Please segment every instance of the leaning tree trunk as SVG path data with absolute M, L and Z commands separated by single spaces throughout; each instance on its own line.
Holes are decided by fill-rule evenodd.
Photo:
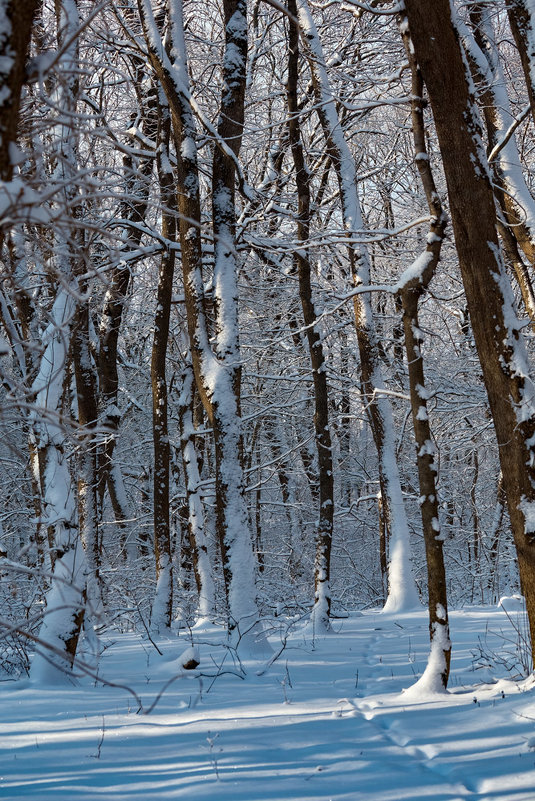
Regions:
M 43 522 L 47 526 L 53 564 L 53 576 L 46 596 L 44 616 L 39 633 L 40 644 L 31 666 L 31 677 L 38 682 L 55 682 L 68 675 L 73 665 L 85 609 L 86 565 L 77 523 L 76 492 L 70 474 L 65 430 L 62 424 L 65 392 L 70 375 L 67 369 L 68 352 L 71 338 L 71 323 L 75 309 L 73 294 L 66 288 L 61 288 L 53 305 L 50 322 L 43 335 L 43 351 L 39 371 L 33 387 L 36 396 L 35 409 L 32 415 L 41 471 L 43 490 Z
M 354 300 L 356 329 L 360 359 L 363 395 L 378 456 L 380 482 L 384 513 L 390 535 L 389 591 L 384 612 L 398 612 L 419 606 L 419 599 L 410 564 L 409 530 L 404 506 L 395 450 L 395 441 L 392 410 L 389 400 L 382 392 L 384 388 L 379 351 L 369 293 L 355 293 Z M 328 77 L 321 43 L 307 1 L 298 0 L 298 18 L 306 55 L 311 69 L 318 113 L 327 145 L 327 151 L 338 178 L 342 217 L 348 240 L 348 254 L 355 287 L 370 285 L 370 264 L 367 249 L 355 243 L 355 233 L 363 228 L 358 191 L 355 161 L 345 138 Z
M 450 3 L 446 0 L 436 0 L 431 7 L 425 0 L 406 0 L 406 10 L 415 51 L 429 94 L 442 156 L 460 265 L 472 326 L 497 437 L 499 454 L 513 533 L 517 550 L 521 584 L 526 598 L 532 645 L 535 641 L 535 429 L 534 385 L 530 378 L 527 356 L 518 325 L 512 290 L 504 268 L 496 227 L 496 218 L 492 182 L 482 144 L 481 126 L 471 89 L 469 69 L 453 20 Z
M 78 49 L 76 35 L 79 29 L 79 19 L 76 1 L 66 3 L 56 0 L 55 9 L 59 48 L 63 50 L 58 67 L 60 74 L 53 98 L 58 115 L 53 179 L 58 185 L 63 225 L 56 234 L 54 244 L 54 280 L 58 289 L 49 325 L 44 334 L 41 364 L 34 386 L 37 411 L 35 415 L 43 488 L 43 504 L 54 566 L 53 579 L 46 598 L 46 610 L 39 636 L 45 650 L 40 652 L 32 666 L 32 675 L 45 679 L 55 678 L 72 666 L 85 612 L 86 588 L 87 583 L 96 602 L 98 580 L 97 543 L 90 499 L 95 487 L 95 476 L 85 454 L 81 454 L 81 474 L 76 492 L 73 487 L 68 456 L 66 432 L 61 419 L 70 406 L 71 373 L 69 359 L 73 354 L 77 388 L 81 393 L 79 409 L 82 432 L 80 447 L 91 449 L 89 427 L 95 423 L 96 413 L 91 410 L 92 389 L 88 385 L 89 354 L 87 348 L 88 318 L 84 314 L 84 302 L 79 297 L 79 285 L 76 275 L 81 252 L 73 246 L 78 240 L 79 223 L 75 216 L 78 204 L 77 168 L 78 164 L 75 120 L 78 94 Z
M 329 402 L 325 359 L 312 294 L 311 267 L 306 248 L 310 231 L 310 186 L 309 171 L 305 161 L 300 130 L 298 100 L 299 31 L 296 24 L 291 17 L 289 23 L 289 51 L 287 93 L 289 117 L 289 136 L 293 158 L 298 199 L 297 236 L 299 243 L 305 246 L 298 249 L 296 256 L 299 284 L 299 289 L 314 383 L 314 426 L 318 465 L 319 499 L 319 516 L 317 534 L 314 578 L 315 584 L 315 597 L 312 620 L 316 629 L 320 631 L 328 631 L 330 627 L 329 619 L 331 603 L 330 576 L 330 562 L 334 514 L 334 494 L 332 450 L 328 408 Z M 295 20 L 297 14 L 296 0 L 289 0 L 288 9 Z

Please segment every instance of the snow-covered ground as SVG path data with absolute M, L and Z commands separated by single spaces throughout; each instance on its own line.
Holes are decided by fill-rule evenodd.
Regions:
M 474 607 L 451 614 L 453 648 L 452 674 L 449 694 L 407 700 L 403 693 L 424 671 L 428 650 L 426 613 L 422 612 L 396 616 L 367 612 L 334 622 L 335 633 L 315 639 L 302 623 L 294 623 L 280 658 L 264 672 L 261 662 L 247 664 L 247 676 L 241 677 L 230 653 L 221 646 L 221 629 L 205 625 L 177 638 L 156 640 L 162 655 L 141 635 L 107 633 L 98 673 L 112 683 L 126 685 L 140 697 L 143 712 L 133 694 L 121 687 L 103 686 L 85 677 L 75 685 L 43 688 L 24 682 L 0 683 L 0 799 L 87 799 L 192 799 L 242 801 L 326 801 L 344 799 L 355 801 L 453 801 L 459 799 L 535 801 L 535 695 L 533 679 L 513 680 L 516 673 L 516 612 Z M 199 645 L 200 664 L 196 672 L 180 669 L 180 654 L 190 645 L 189 636 Z M 281 637 L 270 639 L 275 651 Z M 177 678 L 161 693 L 170 678 Z

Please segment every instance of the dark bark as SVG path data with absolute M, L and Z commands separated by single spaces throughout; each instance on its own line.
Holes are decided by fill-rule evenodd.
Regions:
M 153 478 L 153 516 L 157 587 L 151 623 L 156 627 L 171 625 L 172 613 L 173 587 L 171 565 L 171 543 L 169 498 L 170 476 L 170 447 L 168 427 L 168 395 L 166 373 L 166 365 L 175 260 L 175 250 L 169 246 L 161 256 L 157 292 L 151 367 L 154 469 Z M 171 127 L 171 122 L 168 107 L 161 107 L 158 158 L 157 164 L 162 206 L 162 236 L 171 243 L 176 235 L 176 204 L 173 179 L 168 152 Z
M 500 163 L 500 158 L 498 154 L 493 160 L 491 165 L 495 195 L 500 207 L 503 219 L 498 219 L 498 228 L 507 258 L 512 268 L 520 289 L 526 311 L 532 320 L 535 321 L 535 296 L 530 275 L 520 255 L 521 250 L 530 265 L 535 263 L 535 231 L 527 224 L 526 211 L 515 198 L 515 186 L 510 185 Z M 498 64 L 495 44 L 492 40 L 493 33 L 487 10 L 476 4 L 470 12 L 475 44 L 479 49 L 481 59 L 488 61 L 488 71 L 483 75 L 478 59 L 471 57 L 470 48 L 468 54 L 472 74 L 479 90 L 478 97 L 485 121 L 488 138 L 488 152 L 492 153 L 500 144 L 500 140 L 503 135 L 503 120 L 500 116 L 505 110 L 499 108 L 501 104 L 494 87 L 496 81 L 501 83 L 504 79 Z M 518 156 L 515 144 L 510 159 L 513 164 L 506 164 L 509 168 L 514 166 L 514 162 Z M 524 184 L 525 198 L 530 196 L 528 187 Z M 514 137 L 507 147 L 509 151 L 514 141 Z M 532 214 L 527 215 L 532 220 Z
M 533 389 L 527 370 L 527 360 L 516 322 L 516 313 L 510 285 L 504 269 L 496 227 L 496 216 L 492 183 L 481 143 L 481 130 L 462 49 L 452 18 L 449 0 L 435 0 L 432 7 L 424 0 L 406 0 L 406 9 L 416 56 L 429 93 L 445 172 L 456 243 L 473 331 L 496 433 L 513 534 L 517 550 L 521 582 L 526 599 L 532 643 L 535 643 L 535 529 L 532 512 L 535 502 L 535 455 L 532 442 L 535 431 L 535 414 L 531 404 Z
M 533 79 L 532 70 L 535 64 L 535 52 L 532 45 L 535 40 L 535 20 L 533 11 L 530 11 L 530 0 L 505 0 L 511 29 L 521 60 L 522 68 L 524 73 L 532 115 L 535 123 L 535 87 Z
M 297 239 L 302 244 L 296 255 L 300 297 L 314 385 L 314 426 L 318 465 L 319 501 L 319 516 L 316 537 L 316 551 L 314 576 L 315 590 L 315 612 L 318 616 L 318 624 L 328 628 L 331 603 L 330 582 L 330 562 L 334 514 L 334 496 L 332 451 L 328 405 L 329 401 L 325 359 L 312 295 L 311 266 L 307 251 L 310 228 L 311 205 L 309 171 L 305 161 L 300 132 L 298 98 L 299 34 L 297 25 L 289 19 L 289 49 L 287 95 L 289 118 L 289 134 L 294 166 L 298 200 Z M 288 7 L 290 14 L 295 18 L 297 14 L 296 0 L 289 0 Z
M 422 269 L 401 287 L 399 294 L 403 310 L 403 323 L 409 380 L 412 417 L 417 449 L 417 461 L 420 492 L 420 508 L 426 555 L 428 586 L 429 628 L 432 653 L 435 642 L 442 651 L 441 668 L 441 680 L 444 687 L 448 684 L 451 654 L 449 630 L 446 577 L 443 554 L 443 535 L 440 530 L 438 492 L 436 479 L 438 469 L 429 418 L 422 349 L 423 337 L 419 326 L 418 311 L 419 301 L 428 288 L 439 262 L 447 221 L 435 183 L 426 146 L 424 119 L 423 81 L 415 56 L 406 19 L 401 18 L 404 44 L 411 71 L 411 115 L 415 160 L 426 198 L 431 218 L 426 250 L 422 257 Z
M 150 181 L 153 170 L 154 159 L 149 157 L 135 160 L 130 156 L 124 156 L 123 163 L 125 178 L 125 199 L 121 206 L 120 215 L 124 221 L 123 238 L 120 254 L 126 258 L 114 267 L 111 273 L 109 286 L 105 296 L 100 322 L 97 366 L 98 370 L 100 423 L 107 428 L 107 435 L 100 449 L 98 460 L 98 498 L 101 508 L 107 487 L 115 516 L 119 522 L 129 516 L 122 506 L 113 479 L 113 457 L 120 420 L 118 396 L 118 341 L 131 283 L 132 267 L 128 257 L 140 244 L 142 237 L 142 225 L 147 211 Z M 157 93 L 154 85 L 144 90 L 144 64 L 138 57 L 133 57 L 132 62 L 135 78 L 142 121 L 141 125 L 144 136 L 157 141 Z
M 2 68 L 0 72 L 0 90 L 2 99 L 0 103 L 0 178 L 4 181 L 10 181 L 14 170 L 9 146 L 17 140 L 21 96 L 26 77 L 26 60 L 34 21 L 41 0 L 8 0 L 5 7 L 5 14 L 8 23 L 6 29 L 0 32 L 0 53 Z

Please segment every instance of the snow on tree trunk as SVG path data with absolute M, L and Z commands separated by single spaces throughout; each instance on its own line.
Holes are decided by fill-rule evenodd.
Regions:
M 136 157 L 128 154 L 123 157 L 125 198 L 120 207 L 119 214 L 125 222 L 121 234 L 115 260 L 104 299 L 98 334 L 98 350 L 97 365 L 99 384 L 99 423 L 107 432 L 100 447 L 98 457 L 98 495 L 101 508 L 107 487 L 115 517 L 120 523 L 132 517 L 127 498 L 122 490 L 123 482 L 120 469 L 113 457 L 121 418 L 118 393 L 119 382 L 117 361 L 119 337 L 132 278 L 132 255 L 136 253 L 143 235 L 143 225 L 147 211 L 151 176 L 154 168 L 153 157 Z M 131 114 L 133 123 L 140 117 L 141 136 L 150 140 L 157 140 L 157 91 L 152 81 L 147 85 L 144 72 L 146 67 L 145 60 L 132 53 L 130 61 L 136 82 L 140 108 Z M 134 16 L 132 10 L 125 9 L 124 13 L 128 19 Z
M 79 302 L 75 317 L 75 323 L 72 340 L 72 356 L 76 386 L 78 421 L 81 427 L 78 437 L 77 466 L 78 524 L 85 552 L 88 570 L 87 583 L 87 599 L 91 617 L 99 617 L 103 611 L 102 585 L 100 576 L 101 554 L 98 520 L 97 491 L 97 473 L 95 428 L 97 420 L 97 405 L 93 366 L 90 353 L 89 316 L 88 304 Z
M 400 14 L 399 22 L 406 53 L 411 72 L 411 114 L 415 159 L 431 216 L 426 249 L 400 278 L 398 294 L 401 300 L 403 312 L 403 324 L 410 390 L 413 426 L 417 449 L 417 460 L 420 494 L 420 507 L 427 563 L 430 646 L 430 656 L 423 680 L 429 687 L 446 689 L 448 683 L 451 653 L 447 599 L 447 589 L 443 550 L 443 535 L 441 531 L 437 482 L 438 464 L 429 418 L 423 359 L 423 334 L 419 328 L 418 308 L 420 299 L 427 289 L 439 263 L 447 222 L 447 218 L 436 187 L 426 146 L 426 133 L 424 123 L 423 81 L 415 58 L 406 18 Z
M 87 567 L 84 553 L 77 528 L 69 526 L 64 522 L 58 522 L 55 527 L 55 561 L 51 585 L 46 596 L 46 607 L 30 672 L 31 679 L 36 685 L 64 683 L 70 681 L 86 606 L 85 591 L 85 583 Z M 60 476 L 63 467 L 57 462 L 55 468 L 56 478 Z
M 505 0 L 511 29 L 520 56 L 530 103 L 532 116 L 535 123 L 535 10 L 532 0 Z
M 200 193 L 198 176 L 196 134 L 191 105 L 181 3 L 175 0 L 170 3 L 170 58 L 166 53 L 148 0 L 138 0 L 151 63 L 164 90 L 170 107 L 174 132 L 178 144 L 176 177 L 182 266 L 189 338 L 196 385 L 214 431 L 216 463 L 216 525 L 221 546 L 227 599 L 229 628 L 234 631 L 234 640 L 244 646 L 246 632 L 255 630 L 258 619 L 255 584 L 255 561 L 244 495 L 240 398 L 241 368 L 238 337 L 236 256 L 235 251 L 234 162 L 231 154 L 237 155 L 242 137 L 244 88 L 247 42 L 246 3 L 224 3 L 226 44 L 223 70 L 226 89 L 223 93 L 214 156 L 212 186 L 214 241 L 214 299 L 216 334 L 213 350 L 208 336 L 202 270 Z
M 489 159 L 492 163 L 495 193 L 503 214 L 504 222 L 499 225 L 499 231 L 519 284 L 527 313 L 535 322 L 535 295 L 529 271 L 520 253 L 524 254 L 528 264 L 535 262 L 535 203 L 525 180 L 514 132 L 510 131 L 515 121 L 511 108 L 502 67 L 500 62 L 491 21 L 487 10 L 476 4 L 470 14 L 474 31 L 474 36 L 458 18 L 456 23 L 466 49 L 473 77 L 477 84 L 489 140 Z
M 354 305 L 356 329 L 360 358 L 363 398 L 368 415 L 378 456 L 380 482 L 384 513 L 390 535 L 389 584 L 388 595 L 384 608 L 384 612 L 398 612 L 415 608 L 420 604 L 410 562 L 409 530 L 403 500 L 395 450 L 395 438 L 391 404 L 382 391 L 385 387 L 380 365 L 378 347 L 370 299 L 368 293 L 355 294 Z M 355 287 L 370 284 L 370 264 L 366 246 L 356 243 L 356 232 L 363 230 L 358 192 L 355 162 L 346 140 L 336 108 L 336 99 L 331 90 L 321 43 L 307 1 L 298 0 L 298 17 L 307 56 L 312 74 L 318 113 L 327 144 L 327 149 L 338 178 L 344 228 L 348 238 L 348 253 Z
M 334 513 L 334 493 L 332 447 L 329 420 L 329 402 L 325 358 L 312 294 L 311 264 L 304 246 L 297 251 L 296 256 L 300 295 L 314 385 L 314 424 L 318 466 L 319 498 L 319 516 L 317 532 L 314 575 L 315 595 L 312 622 L 315 631 L 319 633 L 331 630 L 329 618 L 331 605 L 330 566 Z M 289 52 L 287 94 L 289 117 L 289 133 L 294 165 L 298 202 L 297 235 L 299 242 L 306 246 L 310 233 L 310 192 L 309 171 L 305 161 L 300 130 L 298 100 L 298 76 L 299 42 L 297 25 L 290 19 L 289 26 Z M 297 14 L 296 0 L 289 0 L 289 12 L 295 18 Z
M 195 430 L 193 417 L 194 379 L 192 367 L 189 363 L 183 371 L 181 392 L 179 402 L 180 439 L 185 478 L 188 509 L 188 530 L 193 552 L 194 569 L 198 592 L 198 614 L 201 619 L 212 619 L 215 608 L 215 588 L 210 561 L 207 533 L 204 522 L 204 511 L 200 487 L 199 463 L 195 443 Z
M 54 571 L 51 585 L 47 595 L 43 622 L 39 634 L 41 644 L 31 669 L 31 677 L 37 681 L 54 681 L 70 670 L 75 654 L 85 606 L 85 585 L 87 568 L 76 522 L 76 491 L 70 475 L 64 428 L 61 421 L 64 398 L 67 360 L 70 341 L 70 329 L 75 309 L 75 303 L 71 292 L 65 287 L 59 291 L 51 313 L 51 320 L 43 336 L 43 353 L 38 374 L 33 387 L 36 394 L 35 408 L 32 417 L 42 474 L 43 496 L 43 523 L 48 529 Z
M 517 551 L 521 585 L 526 598 L 532 645 L 535 641 L 535 408 L 534 404 L 535 388 L 529 374 L 527 355 L 521 335 L 510 283 L 505 272 L 496 229 L 496 216 L 492 184 L 481 135 L 481 126 L 472 90 L 470 72 L 452 17 L 449 0 L 436 0 L 432 8 L 423 0 L 406 0 L 406 9 L 416 56 L 429 94 L 444 166 L 456 243 L 470 317 L 498 442 L 499 453 L 512 528 Z M 447 70 L 448 82 L 443 81 Z

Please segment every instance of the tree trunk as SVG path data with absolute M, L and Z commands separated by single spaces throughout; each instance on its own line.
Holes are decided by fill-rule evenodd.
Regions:
M 524 177 L 514 133 L 505 142 L 509 130 L 514 120 L 505 84 L 505 79 L 494 39 L 494 33 L 488 10 L 477 4 L 473 6 L 470 15 L 474 32 L 473 38 L 467 29 L 461 28 L 472 74 L 479 88 L 479 98 L 487 128 L 489 154 L 493 154 L 492 161 L 495 194 L 503 215 L 503 222 L 499 222 L 498 229 L 519 285 L 526 310 L 532 321 L 535 321 L 535 295 L 529 274 L 518 250 L 522 251 L 529 264 L 535 263 L 535 204 Z
M 19 123 L 19 114 L 22 89 L 27 78 L 26 69 L 27 55 L 34 21 L 41 0 L 0 0 L 0 13 L 2 14 L 4 27 L 0 34 L 0 53 L 2 68 L 0 75 L 0 180 L 10 182 L 13 176 L 12 144 L 16 142 Z
M 314 575 L 315 597 L 312 620 L 316 630 L 325 632 L 330 629 L 329 619 L 331 604 L 330 575 L 330 562 L 334 514 L 334 495 L 332 450 L 328 408 L 328 391 L 325 360 L 320 333 L 317 326 L 311 283 L 311 267 L 306 248 L 310 232 L 310 194 L 309 171 L 304 158 L 299 121 L 298 94 L 299 33 L 297 25 L 289 19 L 289 52 L 287 94 L 289 117 L 289 132 L 298 198 L 297 239 L 302 245 L 295 257 L 298 269 L 299 289 L 314 384 L 314 426 L 318 465 L 319 495 L 319 517 L 316 538 L 316 550 Z M 289 0 L 288 8 L 291 15 L 297 16 L 296 0 Z
M 511 30 L 521 59 L 522 68 L 524 73 L 532 115 L 535 123 L 535 10 L 530 0 L 506 0 L 506 3 Z
M 170 447 L 168 427 L 168 398 L 166 372 L 166 364 L 175 259 L 175 250 L 168 246 L 161 257 L 157 292 L 151 367 L 154 469 L 153 478 L 153 520 L 157 586 L 151 614 L 151 627 L 157 631 L 170 627 L 172 621 L 173 587 L 169 497 L 170 477 Z M 157 159 L 162 209 L 162 236 L 171 243 L 176 238 L 176 204 L 172 169 L 169 157 L 170 119 L 168 108 L 161 105 L 158 155 Z
M 43 486 L 43 515 L 48 531 L 53 567 L 53 577 L 47 594 L 43 621 L 39 632 L 40 646 L 31 667 L 31 677 L 38 682 L 56 682 L 69 673 L 75 656 L 85 609 L 85 585 L 87 569 L 76 520 L 76 492 L 71 478 L 65 445 L 66 433 L 62 424 L 63 410 L 69 375 L 67 365 L 71 323 L 75 308 L 73 297 L 68 289 L 61 288 L 54 304 L 49 325 L 43 335 L 43 353 L 38 374 L 33 386 L 36 396 L 33 420 Z
M 428 89 L 442 155 L 458 254 L 472 326 L 494 423 L 513 533 L 517 550 L 521 582 L 526 599 L 532 643 L 535 643 L 535 412 L 533 405 L 534 387 L 530 378 L 526 352 L 520 336 L 511 288 L 505 272 L 496 229 L 496 218 L 492 183 L 481 139 L 481 127 L 470 86 L 469 70 L 452 18 L 450 3 L 446 0 L 435 0 L 432 7 L 424 0 L 406 0 L 406 9 L 416 56 Z
M 418 307 L 420 299 L 427 289 L 438 265 L 447 222 L 436 187 L 426 146 L 424 119 L 423 81 L 415 58 L 406 18 L 400 17 L 400 26 L 411 73 L 411 113 L 415 160 L 425 194 L 431 218 L 426 250 L 401 278 L 399 293 L 403 309 L 403 323 L 410 389 L 412 417 L 417 449 L 417 461 L 420 492 L 420 507 L 427 565 L 430 644 L 430 655 L 427 667 L 418 684 L 437 690 L 445 689 L 448 681 L 451 655 L 448 614 L 446 577 L 443 554 L 443 536 L 440 526 L 438 492 L 436 479 L 438 470 L 435 447 L 429 420 L 422 348 L 424 338 L 419 326 Z
M 130 517 L 122 487 L 123 483 L 120 471 L 113 458 L 120 422 L 120 414 L 118 394 L 119 381 L 118 370 L 118 342 L 132 277 L 131 255 L 139 247 L 143 233 L 142 225 L 146 216 L 154 159 L 150 157 L 134 159 L 129 154 L 123 157 L 125 201 L 121 204 L 120 215 L 124 221 L 116 263 L 112 270 L 104 300 L 98 334 L 99 425 L 107 431 L 99 448 L 98 461 L 98 498 L 101 511 L 107 487 L 116 520 L 120 523 Z M 147 89 L 144 75 L 145 63 L 136 56 L 131 58 L 132 68 L 135 76 L 142 132 L 149 139 L 157 141 L 157 92 L 153 82 Z
M 228 610 L 229 629 L 235 631 L 235 641 L 243 644 L 244 632 L 254 629 L 258 618 L 255 587 L 255 562 L 244 496 L 240 399 L 241 366 L 238 341 L 234 190 L 234 157 L 238 153 L 242 136 L 247 40 L 246 6 L 244 0 L 224 2 L 226 55 L 223 73 L 224 85 L 214 155 L 212 186 L 215 259 L 213 280 L 216 323 L 215 345 L 212 349 L 207 324 L 202 270 L 200 189 L 198 176 L 196 134 L 191 107 L 181 4 L 174 0 L 171 30 L 174 62 L 170 61 L 162 47 L 148 0 L 138 0 L 151 63 L 164 90 L 170 107 L 177 154 L 176 186 L 178 198 L 181 254 L 188 329 L 195 380 L 214 433 L 216 472 L 216 525 L 221 546 Z
M 398 612 L 420 606 L 410 563 L 409 532 L 403 500 L 395 450 L 394 427 L 390 402 L 382 392 L 384 385 L 380 363 L 380 358 L 369 294 L 355 294 L 354 309 L 362 379 L 362 393 L 378 455 L 379 473 L 384 515 L 390 535 L 389 591 L 384 612 Z M 368 253 L 365 246 L 355 244 L 355 232 L 363 229 L 358 192 L 355 162 L 344 135 L 336 109 L 335 99 L 330 87 L 320 40 L 306 0 L 298 0 L 298 18 L 313 81 L 318 113 L 327 145 L 327 151 L 337 175 L 339 185 L 342 217 L 348 240 L 348 254 L 355 287 L 370 284 L 370 266 Z
M 199 596 L 198 611 L 199 617 L 212 619 L 215 608 L 215 589 L 208 547 L 208 538 L 204 521 L 204 510 L 200 487 L 200 472 L 195 440 L 195 429 L 193 416 L 194 390 L 194 377 L 191 365 L 187 364 L 183 371 L 181 392 L 178 407 L 180 431 L 180 440 L 186 487 L 188 514 L 187 522 L 193 554 L 193 564 Z

